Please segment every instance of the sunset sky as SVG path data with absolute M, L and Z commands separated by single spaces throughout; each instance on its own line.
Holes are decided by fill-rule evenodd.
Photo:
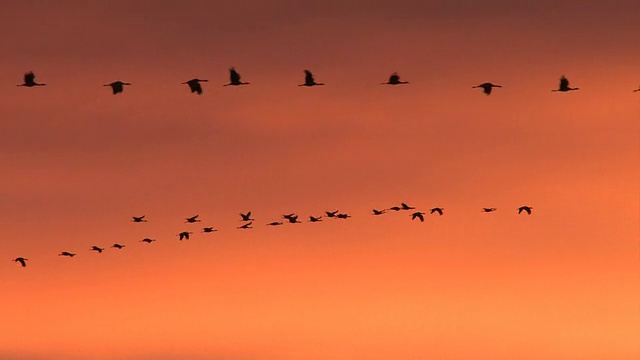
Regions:
M 640 92 L 631 92 L 640 85 L 640 7 L 637 1 L 398 0 L 394 1 L 30 1 L 4 0 L 0 16 L 0 360 L 86 359 L 349 360 L 417 359 L 452 360 L 637 360 L 640 356 Z M 428 215 L 423 223 L 411 220 L 408 211 L 371 216 L 371 210 L 391 207 L 405 202 L 423 211 L 440 205 L 446 215 Z M 307 217 L 336 209 L 353 217 L 308 224 Z M 299 214 L 303 224 L 266 227 L 290 211 Z M 183 82 L 196 77 L 207 80 L 202 97 L 191 93 Z M 223 88 L 234 65 L 249 86 Z M 579 91 L 551 93 L 563 73 Z M 15 87 L 31 69 L 44 87 Z M 312 70 L 322 87 L 301 87 L 304 68 Z M 254 229 L 238 230 L 241 212 L 253 211 Z M 105 84 L 118 80 L 133 83 L 115 97 Z M 380 86 L 396 70 L 410 85 Z M 485 82 L 501 84 L 490 96 L 470 87 Z M 532 216 L 516 214 L 522 204 L 534 207 Z M 198 214 L 203 222 L 185 225 L 184 218 Z M 178 241 L 180 231 L 195 232 L 189 241 Z M 131 216 L 147 215 L 148 223 L 131 223 Z M 11 260 L 17 257 L 29 258 L 26 269 Z M 101 255 L 89 250 L 93 244 L 107 248 Z M 203 226 L 213 226 L 220 231 L 203 235 Z M 77 253 L 74 258 L 56 256 L 63 250 Z M 481 207 L 497 207 L 493 214 L 480 213 Z M 109 247 L 115 242 L 127 245 L 120 251 Z M 158 240 L 151 244 L 140 243 L 145 236 Z

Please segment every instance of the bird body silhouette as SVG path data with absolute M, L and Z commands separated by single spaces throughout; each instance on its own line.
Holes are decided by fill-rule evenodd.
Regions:
M 285 219 L 287 219 L 289 223 L 300 223 L 300 221 L 298 221 L 298 216 L 296 215 L 292 216 L 289 217 Z
M 640 92 L 640 87 L 639 85 L 638 89 L 633 90 L 633 92 Z
M 309 222 L 319 222 L 323 221 L 321 220 L 322 216 L 317 217 L 311 216 L 309 216 Z
M 411 210 L 416 208 L 410 206 L 405 203 L 401 203 L 402 210 Z
M 120 81 L 114 81 L 116 82 L 111 82 L 113 83 L 102 85 L 105 86 L 109 86 L 113 89 L 112 90 L 113 95 L 118 95 L 116 94 L 122 93 L 125 85 L 133 85 L 130 83 L 128 83 Z
M 141 222 L 147 222 L 146 218 L 145 220 L 145 215 L 139 217 L 133 216 L 131 221 L 134 222 L 138 223 Z
M 551 90 L 553 91 L 564 92 L 576 90 L 579 90 L 579 88 L 573 88 L 569 86 L 569 81 L 563 74 L 560 79 L 559 85 L 558 89 Z
M 305 86 L 309 87 L 311 86 L 326 85 L 323 83 L 317 83 L 315 80 L 314 76 L 311 71 L 307 70 L 304 70 L 305 76 L 305 80 L 304 84 L 300 84 L 299 86 Z
M 236 71 L 234 67 L 229 68 L 230 82 L 222 86 L 233 86 L 248 85 L 251 83 L 246 82 L 242 82 L 241 79 L 240 74 Z
M 474 88 L 482 88 L 484 93 L 487 95 L 490 95 L 492 91 L 492 88 L 497 87 L 503 87 L 500 85 L 493 84 L 489 82 L 488 82 L 475 86 L 471 87 Z
M 144 242 L 149 244 L 156 241 L 157 240 L 149 238 L 145 238 L 140 241 L 143 242 Z
M 373 209 L 372 212 L 372 214 L 378 216 L 376 215 L 380 215 L 385 214 L 386 210 L 381 210 Z
M 91 251 L 95 251 L 99 253 L 102 253 L 104 249 L 105 248 L 101 248 L 97 246 L 92 246 Z
M 341 213 L 336 215 L 336 218 L 341 219 L 346 219 L 351 217 L 351 216 L 345 213 Z
M 198 95 L 202 95 L 203 91 L 200 83 L 203 82 L 208 82 L 208 80 L 198 79 L 197 78 L 181 83 L 183 84 L 187 84 L 189 87 L 192 93 L 197 93 Z
M 184 231 L 182 232 L 181 232 L 176 236 L 178 236 L 180 241 L 184 240 L 182 239 L 189 240 L 190 236 L 191 233 L 192 235 L 192 232 Z
M 204 227 L 203 230 L 204 233 L 209 233 L 217 231 L 217 229 L 215 229 L 212 227 Z
M 16 85 L 19 86 L 30 87 L 39 86 L 43 86 L 47 85 L 43 83 L 39 83 L 35 82 L 35 74 L 32 71 L 25 73 L 23 79 L 23 84 Z
M 443 212 L 444 208 L 436 207 L 431 209 L 430 210 L 430 214 L 436 213 L 437 212 L 441 217 L 443 214 Z
M 325 211 L 326 216 L 331 218 L 336 217 L 337 213 L 338 215 L 339 210 L 334 210 L 336 211 Z
M 424 222 L 424 212 L 415 212 L 411 214 L 411 219 L 414 220 L 417 218 L 422 222 Z
M 245 214 L 241 213 L 240 212 L 241 220 L 242 221 L 253 221 L 256 219 L 251 218 L 251 211 L 250 211 Z
M 120 244 L 116 243 L 112 245 L 112 248 L 121 249 L 125 247 L 125 245 Z
M 13 261 L 17 263 L 20 263 L 22 267 L 26 267 L 26 261 L 28 261 L 29 260 L 23 257 L 18 257 L 13 260 Z
M 267 226 L 277 226 L 282 225 L 285 223 L 277 221 L 274 221 L 269 223 L 268 222 Z
M 394 206 L 389 208 L 386 210 L 398 211 L 402 210 L 402 208 L 397 206 Z
M 493 212 L 497 210 L 496 208 L 484 208 L 483 207 L 482 212 L 488 213 Z
M 389 77 L 388 81 L 385 83 L 380 83 L 383 85 L 392 85 L 409 84 L 409 82 L 400 80 L 400 77 L 397 72 L 393 72 Z
M 532 211 L 533 208 L 529 206 L 522 206 L 517 209 L 518 210 L 518 214 L 520 214 L 524 211 L 527 212 L 528 215 L 531 215 Z
M 252 229 L 251 224 L 252 226 L 252 222 L 248 222 L 250 223 L 247 223 L 236 228 L 239 229 Z
M 57 255 L 59 256 L 63 256 L 72 257 L 76 255 L 76 254 L 70 252 L 64 251 Z
M 185 219 L 186 224 L 187 223 L 192 223 L 199 222 L 202 220 L 198 219 L 199 215 L 194 215 L 196 216 L 189 217 Z

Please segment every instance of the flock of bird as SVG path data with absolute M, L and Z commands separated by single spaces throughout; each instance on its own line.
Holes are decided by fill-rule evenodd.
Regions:
M 202 95 L 203 91 L 201 83 L 209 81 L 205 79 L 201 79 L 195 78 L 182 83 L 187 85 L 192 93 Z M 222 86 L 233 86 L 250 85 L 250 83 L 241 81 L 241 76 L 233 67 L 229 69 L 229 83 Z M 35 73 L 31 71 L 24 74 L 23 84 L 16 85 L 27 87 L 44 86 L 47 84 L 35 82 Z M 121 81 L 116 81 L 103 85 L 111 87 L 113 95 L 121 94 L 125 87 L 133 84 Z M 305 76 L 304 83 L 298 85 L 308 87 L 325 85 L 326 84 L 316 82 L 313 73 L 308 70 L 304 70 Z M 566 92 L 580 89 L 576 87 L 570 87 L 568 79 L 563 75 L 560 79 L 558 88 L 550 91 Z M 394 72 L 389 77 L 387 82 L 380 83 L 383 85 L 398 85 L 409 84 L 409 82 L 400 80 L 398 73 Z M 484 94 L 490 95 L 493 88 L 501 88 L 502 86 L 489 82 L 485 82 L 471 88 L 481 88 Z M 636 92 L 640 91 L 640 85 L 639 88 L 632 91 Z
M 393 206 L 386 209 L 372 209 L 371 215 L 376 216 L 380 216 L 385 214 L 389 211 L 399 212 L 404 211 L 410 211 L 410 217 L 412 221 L 417 219 L 421 222 L 425 221 L 426 212 L 422 211 L 411 211 L 417 209 L 403 202 L 398 206 Z M 347 219 L 353 217 L 347 213 L 341 212 L 338 210 L 325 211 L 324 215 L 318 216 L 308 215 L 308 222 L 314 223 L 321 222 L 323 218 L 340 219 Z M 271 227 L 280 226 L 286 223 L 294 224 L 303 223 L 295 213 L 290 213 L 281 215 L 282 221 L 274 221 L 264 224 Z M 239 214 L 243 223 L 242 225 L 235 227 L 242 230 L 253 229 L 252 225 L 255 220 L 252 216 L 252 211 Z M 176 235 L 180 241 L 185 240 L 189 240 L 193 232 L 184 230 L 180 232 Z M 516 209 L 518 214 L 526 213 L 531 216 L 533 207 L 525 205 Z M 184 223 L 192 224 L 201 222 L 199 214 L 185 218 Z M 429 208 L 429 214 L 436 214 L 440 216 L 444 215 L 444 208 L 440 207 Z M 145 215 L 141 216 L 132 216 L 131 222 L 136 223 L 144 223 L 148 222 Z M 26 267 L 28 259 L 24 257 L 16 257 L 13 261 L 20 264 L 22 267 Z M 62 251 L 57 256 L 73 257 L 77 254 L 69 251 Z M 213 227 L 202 227 L 202 233 L 211 233 L 219 230 Z M 94 245 L 88 250 L 102 253 L 106 248 Z M 497 208 L 481 208 L 482 213 L 491 213 L 497 211 Z M 124 248 L 125 244 L 115 243 L 110 247 L 120 250 Z M 145 238 L 139 241 L 149 244 L 158 240 L 150 238 Z

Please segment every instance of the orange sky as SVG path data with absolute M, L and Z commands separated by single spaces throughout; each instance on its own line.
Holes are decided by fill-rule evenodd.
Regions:
M 562 360 L 637 359 L 640 355 L 640 95 L 631 91 L 640 85 L 640 9 L 636 1 L 537 1 L 424 1 L 314 2 L 280 1 L 238 1 L 232 6 L 203 1 L 179 2 L 163 1 L 57 2 L 31 1 L 4 3 L 0 18 L 0 226 L 0 288 L 0 359 L 389 359 Z M 353 219 L 270 228 L 263 225 L 290 211 L 305 217 L 334 209 L 350 213 Z M 446 216 L 429 216 L 424 223 L 411 222 L 406 212 L 373 217 L 370 209 L 395 206 L 404 201 L 422 210 L 442 205 Z M 225 88 L 228 67 L 235 66 L 250 86 Z M 37 88 L 14 87 L 30 69 L 48 86 Z M 205 78 L 203 96 L 192 95 L 181 83 L 194 77 Z M 471 87 L 487 80 L 505 86 L 488 97 Z M 100 85 L 117 80 L 134 83 L 117 97 Z M 412 84 L 394 87 L 377 85 L 395 71 Z M 240 231 L 238 213 L 253 210 L 254 230 Z M 563 73 L 580 92 L 552 93 Z M 307 67 L 325 87 L 300 88 Z M 108 247 L 118 241 L 128 247 L 96 254 L 87 250 L 93 245 Z M 534 206 L 533 216 L 517 215 L 515 209 L 523 204 Z M 196 232 L 191 240 L 179 242 L 175 235 L 184 229 Z M 18 256 L 30 258 L 27 269 L 9 261 Z M 183 224 L 185 217 L 200 214 L 203 224 Z M 129 217 L 146 214 L 149 223 L 132 224 Z M 55 256 L 64 249 L 79 254 L 72 259 Z M 200 234 L 202 225 L 221 229 L 215 234 Z M 485 205 L 499 208 L 495 214 L 479 213 Z M 159 239 L 153 244 L 138 243 L 144 236 Z

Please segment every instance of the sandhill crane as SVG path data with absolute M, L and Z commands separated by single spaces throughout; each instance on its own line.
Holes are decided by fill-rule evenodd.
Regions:
M 274 222 L 271 222 L 265 225 L 270 226 L 277 226 L 285 224 L 282 222 L 276 221 L 272 221 Z
M 479 85 L 471 87 L 474 88 L 482 88 L 484 93 L 487 95 L 490 95 L 492 91 L 492 88 L 497 87 L 502 87 L 501 85 L 497 85 L 489 82 L 486 82 Z
M 282 218 L 289 220 L 288 219 L 295 217 L 297 218 L 297 214 L 296 216 L 295 213 L 291 213 L 289 214 L 284 214 L 283 213 Z
M 197 78 L 181 83 L 183 84 L 187 84 L 189 87 L 192 93 L 197 93 L 198 95 L 202 95 L 203 91 L 200 83 L 203 82 L 208 82 L 208 80 L 198 79 Z
M 112 248 L 121 249 L 125 247 L 125 245 L 120 244 L 116 243 L 112 245 Z
M 532 211 L 533 208 L 529 206 L 522 206 L 517 209 L 518 210 L 518 214 L 520 214 L 524 211 L 527 212 L 528 215 L 531 215 Z
M 405 203 L 401 203 L 402 210 L 411 210 L 416 208 L 410 206 Z
M 57 255 L 59 256 L 63 256 L 72 257 L 76 255 L 76 254 L 70 252 L 64 251 Z
M 240 212 L 241 220 L 242 221 L 253 221 L 256 219 L 251 218 L 251 211 L 250 211 L 245 214 L 241 213 Z
M 339 210 L 334 210 L 336 211 L 325 211 L 326 216 L 331 218 L 336 217 L 336 214 L 338 214 Z
M 386 210 L 398 211 L 402 210 L 402 208 L 397 206 L 394 206 L 389 208 Z
M 323 83 L 319 83 L 315 82 L 314 76 L 311 71 L 307 70 L 304 70 L 305 76 L 305 83 L 303 84 L 298 85 L 301 86 L 309 86 L 326 85 Z
M 496 208 L 482 208 L 482 210 L 480 211 L 487 213 L 493 212 L 497 210 Z
M 146 218 L 145 220 L 145 215 L 139 217 L 133 216 L 132 215 L 132 220 L 130 221 L 138 223 L 143 222 L 147 222 Z
M 222 86 L 235 86 L 246 85 L 251 84 L 247 82 L 243 82 L 242 83 L 240 74 L 236 71 L 234 67 L 229 68 L 230 82 Z
M 184 231 L 176 235 L 178 236 L 180 241 L 184 240 L 182 239 L 189 240 L 190 236 L 190 234 L 194 234 L 192 232 Z
M 22 267 L 26 267 L 26 261 L 28 261 L 29 260 L 23 257 L 18 257 L 13 260 L 13 261 L 17 263 L 20 263 Z
M 438 213 L 441 217 L 443 214 L 443 212 L 444 208 L 436 207 L 431 209 L 430 210 L 430 214 Z
M 321 220 L 322 216 L 317 217 L 311 216 L 309 216 L 309 222 L 319 222 L 323 221 Z
M 95 252 L 102 253 L 104 249 L 105 248 L 101 248 L 97 246 L 91 246 L 93 247 L 89 250 L 92 251 L 97 251 Z
M 149 244 L 156 241 L 157 240 L 149 238 L 145 238 L 140 241 L 143 242 L 144 242 Z
M 294 216 L 296 215 L 289 217 L 287 219 L 289 223 L 294 223 L 292 224 L 299 223 L 301 222 L 299 221 L 298 220 L 298 216 Z
M 351 216 L 345 213 L 341 213 L 336 215 L 336 218 L 341 219 L 346 219 L 351 217 Z
M 192 223 L 199 222 L 202 220 L 198 219 L 199 215 L 196 215 L 191 217 L 185 218 L 185 223 Z
M 23 79 L 23 84 L 15 85 L 18 86 L 30 87 L 37 86 L 44 86 L 47 84 L 41 83 L 36 83 L 35 80 L 35 74 L 31 71 L 26 73 L 25 72 Z
M 204 233 L 209 233 L 217 231 L 217 229 L 215 229 L 212 227 L 204 227 L 203 230 Z
M 633 90 L 633 92 L 640 92 L 640 87 L 639 85 L 638 89 Z
M 426 213 L 422 212 L 415 212 L 411 214 L 411 219 L 414 220 L 417 218 L 422 222 L 424 222 L 424 216 L 422 216 Z
M 560 79 L 559 85 L 558 89 L 551 90 L 554 91 L 565 92 L 575 90 L 579 90 L 579 88 L 573 88 L 569 87 L 569 82 L 567 78 L 563 75 L 562 75 Z
M 251 225 L 252 223 L 253 222 L 248 222 L 250 223 L 247 223 L 241 226 L 237 227 L 237 229 L 252 229 Z
M 380 215 L 385 214 L 386 210 L 381 210 L 373 209 L 372 212 L 372 214 L 378 216 L 376 215 Z
M 409 84 L 409 82 L 405 81 L 400 81 L 400 77 L 396 71 L 389 76 L 388 82 L 384 83 L 380 83 L 383 85 L 394 85 L 405 84 Z
M 105 86 L 110 86 L 112 89 L 113 96 L 123 92 L 123 89 L 125 85 L 133 85 L 130 83 L 128 83 L 120 81 L 114 81 L 116 82 L 111 82 L 113 83 L 102 85 Z

